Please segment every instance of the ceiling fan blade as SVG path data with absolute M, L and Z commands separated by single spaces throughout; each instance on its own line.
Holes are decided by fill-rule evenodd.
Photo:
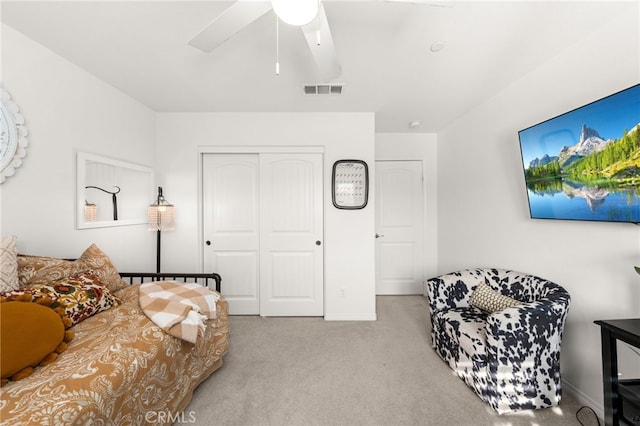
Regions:
M 323 4 L 320 3 L 317 19 L 302 27 L 305 37 L 315 61 L 322 76 L 327 82 L 337 77 L 341 74 L 341 67 L 337 59 L 336 52 Z
M 250 24 L 272 9 L 271 1 L 264 1 L 238 0 L 206 26 L 192 39 L 187 44 L 206 52 L 210 52 L 246 26 Z

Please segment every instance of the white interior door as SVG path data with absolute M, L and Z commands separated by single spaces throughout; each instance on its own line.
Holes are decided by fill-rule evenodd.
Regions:
M 423 294 L 423 196 L 422 161 L 376 161 L 376 294 L 383 295 L 396 294 Z
M 261 293 L 260 313 L 264 316 L 322 316 L 324 312 L 323 293 L 323 213 L 322 155 L 318 154 L 260 154 L 261 229 L 261 272 Z
M 223 277 L 222 292 L 229 303 L 230 313 L 235 315 L 290 316 L 320 316 L 324 315 L 323 288 L 323 176 L 322 154 L 203 154 L 203 201 L 204 263 L 205 269 L 219 273 Z
M 230 314 L 250 315 L 260 313 L 259 296 L 259 156 L 255 154 L 208 154 L 203 156 L 203 228 L 205 245 L 204 264 L 205 270 L 219 273 L 224 278 L 222 291 L 229 303 Z

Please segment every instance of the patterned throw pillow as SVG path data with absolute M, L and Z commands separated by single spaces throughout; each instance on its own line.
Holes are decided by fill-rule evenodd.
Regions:
M 500 311 L 510 307 L 514 307 L 523 303 L 510 297 L 500 294 L 481 281 L 472 293 L 469 300 L 469 304 L 472 306 L 487 312 L 492 313 Z
M 118 299 L 105 287 L 101 283 L 98 277 L 89 271 L 46 284 L 37 284 L 25 289 L 15 290 L 10 292 L 0 293 L 0 297 L 9 300 L 20 300 L 21 296 L 28 295 L 36 302 L 42 298 L 49 298 L 53 300 L 52 308 L 60 307 L 64 309 L 65 315 L 71 321 L 71 325 L 75 325 L 81 321 L 120 303 Z
M 39 284 L 45 284 L 77 274 L 90 271 L 95 273 L 103 284 L 112 292 L 116 291 L 127 286 L 127 285 L 121 278 L 107 255 L 103 252 L 94 244 L 93 244 L 83 252 L 79 259 L 72 261 L 48 257 L 24 255 L 20 254 L 17 259 L 18 265 L 18 276 L 20 287 L 29 287 Z
M 96 244 L 93 244 L 85 250 L 78 260 L 86 265 L 90 271 L 96 274 L 104 286 L 108 288 L 112 293 L 128 286 L 127 282 L 123 281 L 114 265 L 112 264 L 110 259 L 104 252 L 100 250 Z
M 28 287 L 32 284 L 45 283 L 64 278 L 64 277 L 83 272 L 85 271 L 86 265 L 82 265 L 75 262 L 56 258 L 18 254 L 17 260 L 18 266 L 18 276 L 20 288 Z
M 17 269 L 17 259 L 16 236 L 7 236 L 2 238 L 0 245 L 0 291 L 11 291 L 19 288 Z

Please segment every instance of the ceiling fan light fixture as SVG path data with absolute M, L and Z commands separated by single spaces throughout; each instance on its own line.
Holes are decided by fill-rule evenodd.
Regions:
M 279 19 L 288 24 L 296 26 L 302 26 L 307 24 L 314 20 L 318 13 L 319 9 L 319 0 L 271 0 L 273 9 Z

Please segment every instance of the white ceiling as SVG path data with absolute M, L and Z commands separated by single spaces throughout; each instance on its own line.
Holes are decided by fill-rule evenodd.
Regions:
M 343 95 L 308 96 L 302 93 L 303 84 L 322 84 L 300 28 L 280 24 L 280 75 L 275 75 L 276 32 L 274 14 L 270 12 L 237 34 L 211 53 L 205 53 L 187 45 L 188 41 L 232 2 L 225 1 L 3 1 L 1 15 L 3 22 L 119 89 L 156 111 L 217 111 L 240 112 L 275 111 L 375 111 L 377 132 L 437 132 L 452 121 L 565 49 L 623 14 L 638 13 L 638 1 L 529 1 L 432 2 L 437 5 L 393 3 L 373 0 L 323 1 L 343 73 L 332 82 L 344 84 Z M 445 40 L 447 48 L 436 53 L 430 51 L 431 43 Z M 408 129 L 411 121 L 421 121 L 419 129 Z M 639 37 L 637 33 L 619 37 Z

